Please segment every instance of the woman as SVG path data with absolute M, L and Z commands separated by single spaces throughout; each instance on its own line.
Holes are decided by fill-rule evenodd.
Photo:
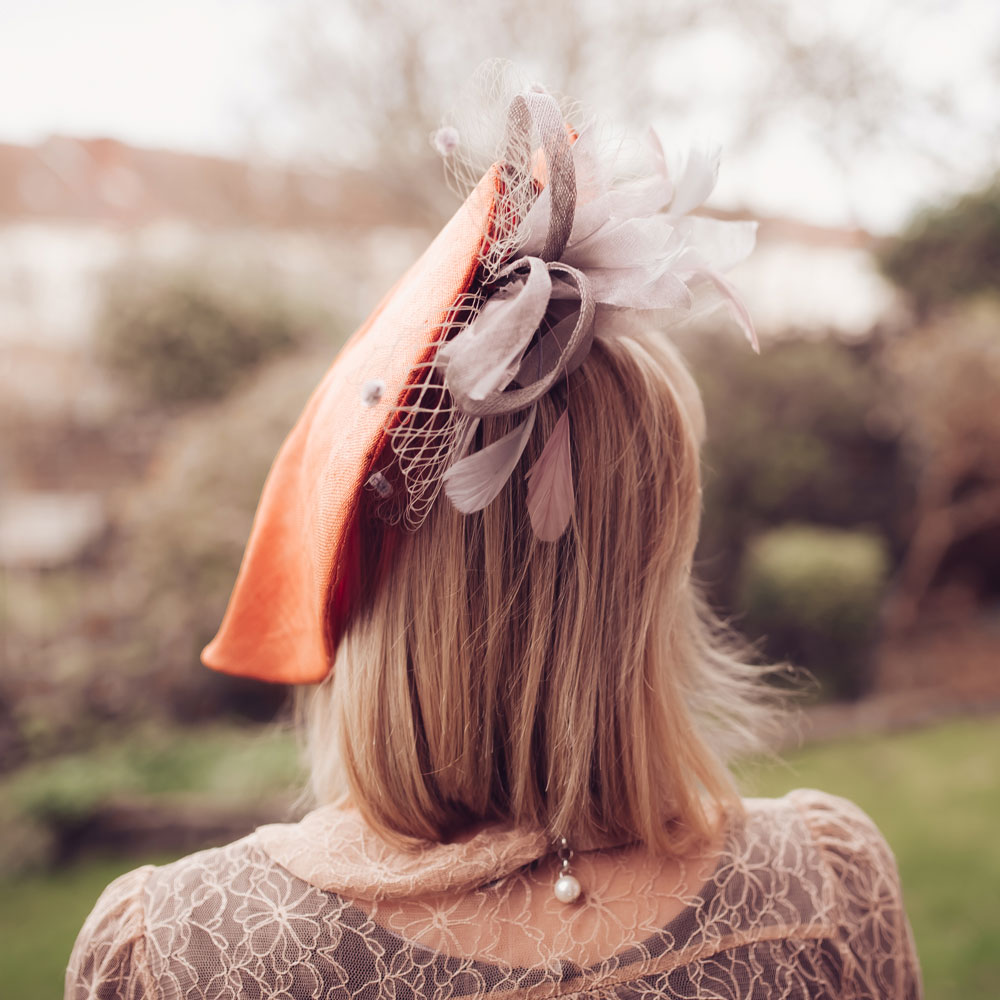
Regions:
M 106 890 L 81 932 L 67 973 L 67 997 L 307 997 L 584 996 L 916 998 L 920 976 L 892 855 L 874 825 L 855 805 L 816 791 L 797 791 L 779 800 L 740 800 L 726 762 L 751 746 L 770 713 L 759 671 L 734 655 L 700 603 L 690 575 L 700 508 L 698 451 L 705 424 L 697 389 L 662 331 L 690 310 L 698 289 L 720 289 L 754 342 L 748 318 L 720 271 L 750 250 L 753 228 L 687 216 L 711 191 L 717 162 L 696 155 L 672 185 L 656 143 L 647 175 L 616 185 L 590 131 L 569 129 L 556 101 L 536 87 L 509 100 L 499 155 L 460 211 L 345 348 L 306 408 L 271 470 L 225 621 L 203 658 L 214 669 L 292 683 L 317 684 L 305 714 L 312 781 L 319 808 L 297 824 L 266 826 L 235 844 L 125 875 Z M 472 168 L 462 132 L 449 126 L 434 137 L 456 175 Z

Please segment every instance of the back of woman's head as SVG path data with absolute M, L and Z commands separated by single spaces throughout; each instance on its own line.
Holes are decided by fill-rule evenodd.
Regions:
M 725 762 L 732 751 L 746 748 L 765 715 L 758 670 L 732 656 L 699 600 L 690 576 L 700 513 L 699 447 L 705 422 L 697 390 L 681 360 L 659 335 L 640 332 L 596 341 L 586 362 L 541 399 L 531 440 L 519 468 L 499 496 L 480 513 L 466 516 L 439 500 L 420 530 L 394 533 L 365 601 L 348 626 L 331 673 L 310 705 L 308 743 L 314 791 L 321 802 L 348 795 L 372 825 L 387 835 L 443 840 L 481 821 L 498 820 L 541 828 L 580 847 L 639 840 L 661 851 L 680 853 L 711 833 L 713 814 L 738 802 Z M 569 407 L 576 506 L 569 528 L 557 542 L 539 541 L 528 522 L 525 475 L 565 408 Z M 510 431 L 517 416 L 486 421 L 479 431 L 487 443 Z

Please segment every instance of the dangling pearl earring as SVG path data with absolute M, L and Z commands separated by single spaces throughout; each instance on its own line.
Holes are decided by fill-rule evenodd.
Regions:
M 560 862 L 560 869 L 554 887 L 554 894 L 558 901 L 568 904 L 575 902 L 581 895 L 582 889 L 578 880 L 571 872 L 570 863 L 573 853 L 569 846 L 566 838 L 562 837 L 559 841 L 559 846 L 557 854 Z

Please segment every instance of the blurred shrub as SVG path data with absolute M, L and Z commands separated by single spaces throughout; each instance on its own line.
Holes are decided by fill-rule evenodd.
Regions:
M 315 354 L 297 355 L 267 367 L 217 406 L 191 412 L 174 427 L 148 483 L 134 493 L 122 527 L 122 588 L 128 595 L 129 607 L 121 612 L 132 641 L 120 645 L 121 671 L 139 672 L 174 717 L 190 721 L 229 711 L 255 718 L 271 717 L 285 696 L 282 687 L 221 675 L 205 669 L 199 662 L 199 652 L 219 626 L 234 582 L 258 500 L 270 464 L 337 347 L 333 343 Z
M 73 851 L 74 842 L 101 813 L 117 802 L 144 803 L 164 810 L 185 801 L 210 803 L 213 808 L 251 809 L 262 800 L 289 800 L 304 784 L 297 746 L 292 734 L 274 727 L 260 731 L 240 726 L 202 726 L 195 735 L 177 727 L 162 728 L 146 725 L 110 742 L 104 742 L 85 752 L 34 763 L 0 779 L 0 877 L 41 867 Z
M 934 309 L 958 299 L 996 290 L 1000 271 L 1000 177 L 981 190 L 970 193 L 949 204 L 918 216 L 898 238 L 888 243 L 880 254 L 880 264 L 885 274 L 907 292 L 919 312 L 924 315 Z
M 748 631 L 765 636 L 769 654 L 808 668 L 831 695 L 855 699 L 866 691 L 869 684 L 870 648 L 886 583 L 888 560 L 883 539 L 868 532 L 790 525 L 766 532 L 748 545 L 740 578 L 741 604 L 745 609 Z
M 218 272 L 171 266 L 129 265 L 108 275 L 96 330 L 98 352 L 103 362 L 132 388 L 155 405 L 219 398 L 229 391 L 241 374 L 268 358 L 304 342 L 316 317 L 302 306 L 294 305 L 264 276 L 253 274 L 235 277 Z
M 138 788 L 131 763 L 124 759 L 95 761 L 83 756 L 68 756 L 59 760 L 55 766 L 40 767 L 26 773 L 33 779 L 27 781 L 24 774 L 15 784 L 11 797 L 20 814 L 43 825 L 56 826 L 80 824 L 90 818 L 99 806 L 113 794 L 125 794 Z
M 0 877 L 47 866 L 58 859 L 63 841 L 91 821 L 103 803 L 114 795 L 127 794 L 137 787 L 126 761 L 93 760 L 84 756 L 67 756 L 49 765 L 28 765 L 0 783 Z
M 887 392 L 874 345 L 850 346 L 834 338 L 769 342 L 758 357 L 730 337 L 705 332 L 684 346 L 705 401 L 709 436 L 704 451 L 705 505 L 698 556 L 700 571 L 716 604 L 732 607 L 738 598 L 736 586 L 746 540 L 787 522 L 818 523 L 846 529 L 862 525 L 877 529 L 888 541 L 895 558 L 906 536 L 905 514 L 911 504 L 913 471 L 903 460 L 899 443 L 899 417 Z

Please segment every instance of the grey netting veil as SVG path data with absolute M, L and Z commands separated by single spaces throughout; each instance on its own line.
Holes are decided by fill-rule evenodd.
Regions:
M 368 486 L 379 496 L 378 515 L 412 529 L 420 526 L 441 490 L 463 514 L 482 509 L 497 496 L 518 465 L 534 425 L 538 399 L 585 361 L 595 337 L 613 337 L 628 329 L 628 314 L 653 311 L 662 329 L 688 317 L 697 285 L 707 286 L 727 303 L 756 351 L 757 342 L 747 309 L 723 274 L 752 251 L 757 225 L 691 215 L 714 190 L 719 154 L 695 149 L 672 179 L 659 139 L 651 129 L 645 140 L 645 167 L 622 179 L 616 168 L 615 150 L 607 151 L 596 130 L 538 85 L 515 89 L 509 75 L 495 72 L 472 106 L 432 136 L 455 188 L 467 191 L 492 162 L 498 174 L 490 231 L 484 237 L 474 286 L 458 299 L 431 352 L 412 375 L 410 391 L 399 402 L 387 431 L 391 447 L 386 466 L 369 477 Z M 574 507 L 569 415 L 564 411 L 528 474 L 527 506 L 534 532 L 542 540 L 555 540 L 565 531 Z M 510 433 L 476 450 L 476 428 L 484 418 L 515 414 L 522 418 Z M 487 136 L 491 128 L 500 136 L 491 149 Z

